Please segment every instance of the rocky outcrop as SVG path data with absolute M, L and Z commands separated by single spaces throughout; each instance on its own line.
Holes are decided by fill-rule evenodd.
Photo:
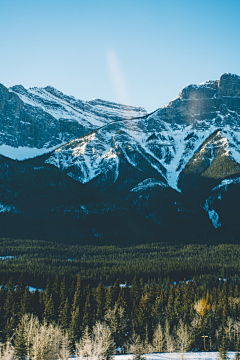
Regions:
M 171 123 L 184 124 L 190 124 L 195 122 L 198 120 L 211 119 L 215 118 L 218 111 L 223 112 L 229 110 L 239 112 L 240 110 L 240 77 L 238 76 L 227 73 L 222 75 L 219 80 L 213 81 L 206 81 L 205 83 L 198 85 L 190 85 L 186 87 L 181 91 L 176 99 L 169 103 L 158 111 L 159 115 L 163 120 Z

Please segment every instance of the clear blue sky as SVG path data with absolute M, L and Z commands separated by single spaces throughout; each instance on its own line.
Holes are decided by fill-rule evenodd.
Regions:
M 22 84 L 26 87 L 51 85 L 64 92 L 84 100 L 95 98 L 118 102 L 124 102 L 132 105 L 145 107 L 148 111 L 152 111 L 173 99 L 183 87 L 191 83 L 199 83 L 209 79 L 218 79 L 223 72 L 240 73 L 240 0 L 90 0 L 0 0 L 0 82 L 7 86 Z

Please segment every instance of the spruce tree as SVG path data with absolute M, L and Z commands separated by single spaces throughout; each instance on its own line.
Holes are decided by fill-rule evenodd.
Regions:
M 137 277 L 135 276 L 132 282 L 132 286 L 130 290 L 130 295 L 132 302 L 136 301 L 135 302 L 137 306 L 139 302 L 141 297 L 141 286 L 139 281 Z
M 218 359 L 221 360 L 227 360 L 228 358 L 227 354 L 227 350 L 225 341 L 225 337 L 223 336 L 221 344 L 219 350 L 219 354 Z
M 27 355 L 27 336 L 25 330 L 24 322 L 22 320 L 15 334 L 14 349 L 18 360 L 25 360 Z
M 60 303 L 60 299 L 59 284 L 59 280 L 57 275 L 56 274 L 52 288 L 53 301 L 54 305 L 55 317 L 56 322 L 58 318 L 58 312 Z
M 75 311 L 71 312 L 70 332 L 71 349 L 74 350 L 75 344 L 80 338 L 82 334 L 81 318 L 79 308 L 79 306 L 78 306 Z
M 81 276 L 82 275 L 78 274 L 77 279 L 76 290 L 75 288 L 73 303 L 72 308 L 72 312 L 75 312 L 78 306 L 80 311 L 81 311 L 83 306 L 83 296 L 82 281 Z
M 52 286 L 50 278 L 48 277 L 45 291 L 44 292 L 43 301 L 44 299 L 45 306 L 46 304 L 49 300 L 51 295 L 52 295 Z
M 68 298 L 66 298 L 65 303 L 63 308 L 61 308 L 61 312 L 59 314 L 59 324 L 60 324 L 62 329 L 66 330 L 68 328 L 69 324 L 69 316 L 70 318 L 69 309 Z
M 240 351 L 239 346 L 239 339 L 236 344 L 235 350 L 236 350 L 235 356 L 235 360 L 240 360 L 240 353 L 239 349 Z
M 83 321 L 82 323 L 83 329 L 87 326 L 90 328 L 88 329 L 92 329 L 92 328 L 94 321 L 94 314 L 93 309 L 92 298 L 91 289 L 86 299 L 85 305 L 84 308 L 83 317 Z
M 49 323 L 53 322 L 55 318 L 54 307 L 53 301 L 52 294 L 51 294 L 49 299 L 45 306 L 44 313 L 43 312 L 43 317 L 47 323 Z
M 143 356 L 142 356 L 144 353 L 144 348 L 140 338 L 140 336 L 138 336 L 136 340 L 135 348 L 133 356 L 133 360 L 145 360 L 147 359 Z
M 29 288 L 27 287 L 26 286 L 24 294 L 22 296 L 20 303 L 20 310 L 19 314 L 21 317 L 28 313 L 32 312 L 31 303 L 31 294 L 29 292 Z
M 111 309 L 112 308 L 114 304 L 113 303 L 113 289 L 112 285 L 107 289 L 106 293 L 105 306 L 105 310 Z
M 96 320 L 102 320 L 104 313 L 103 314 L 104 308 L 104 298 L 105 294 L 104 287 L 101 282 L 97 287 L 95 296 L 96 308 Z
M 11 277 L 7 284 L 7 291 L 6 300 L 4 306 L 4 313 L 5 319 L 9 319 L 13 316 L 13 312 L 15 315 L 16 304 L 15 300 L 15 296 L 13 279 Z

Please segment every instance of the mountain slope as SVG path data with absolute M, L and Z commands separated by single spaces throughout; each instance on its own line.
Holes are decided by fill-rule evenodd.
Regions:
M 45 162 L 58 167 L 68 175 L 84 184 L 89 183 L 109 193 L 113 193 L 122 199 L 129 200 L 132 207 L 159 223 L 166 223 L 164 219 L 169 218 L 168 224 L 175 222 L 181 223 L 181 217 L 187 219 L 189 225 L 193 218 L 193 214 L 197 211 L 198 217 L 202 218 L 204 202 L 212 188 L 226 178 L 240 174 L 240 76 L 225 74 L 217 81 L 208 81 L 200 85 L 191 85 L 182 90 L 176 99 L 153 113 L 140 118 L 114 122 L 110 123 L 87 135 L 72 141 L 54 151 Z M 186 210 L 181 211 L 177 220 L 171 221 L 175 208 L 170 206 L 166 213 L 167 206 L 158 206 L 155 198 L 164 199 L 176 198 L 175 204 L 179 203 L 177 192 L 182 193 L 182 200 L 186 195 L 191 201 L 191 206 Z M 146 189 L 137 184 L 151 179 L 162 182 L 163 186 L 157 188 L 161 195 L 153 196 L 151 202 L 148 199 L 148 205 L 141 199 L 134 198 L 133 188 L 139 186 L 138 197 L 145 197 Z M 155 186 L 149 193 L 148 197 L 157 190 Z M 199 226 L 209 227 L 205 221 Z M 172 189 L 176 190 L 175 195 L 170 194 Z M 179 204 L 179 208 L 185 209 L 185 206 Z M 153 214 L 154 206 L 157 210 Z
M 75 140 L 57 149 L 47 161 L 66 171 L 71 168 L 68 174 L 84 184 L 99 175 L 110 171 L 115 173 L 115 180 L 117 179 L 119 159 L 123 156 L 129 164 L 141 171 L 145 171 L 147 166 L 156 170 L 166 183 L 174 189 L 179 190 L 178 183 L 180 174 L 204 142 L 216 131 L 220 131 L 225 140 L 219 146 L 227 146 L 228 156 L 236 162 L 240 162 L 240 151 L 239 147 L 240 139 L 239 114 L 240 110 L 240 96 L 218 96 L 225 92 L 221 88 L 225 78 L 231 78 L 234 89 L 238 83 L 240 89 L 240 78 L 225 73 L 218 82 L 206 83 L 198 87 L 190 86 L 181 91 L 177 99 L 166 106 L 145 117 L 111 123 L 90 134 Z M 202 96 L 212 96 L 206 98 Z
M 0 146 L 0 154 L 13 154 L 12 156 L 18 158 L 19 152 L 6 148 L 6 146 L 16 148 L 21 147 L 25 147 L 25 157 L 31 157 L 33 153 L 32 148 L 37 149 L 34 154 L 38 155 L 66 142 L 89 132 L 112 121 L 131 118 L 141 116 L 147 114 L 144 109 L 109 102 L 96 99 L 89 101 L 82 101 L 70 96 L 66 95 L 50 86 L 43 88 L 34 88 L 26 89 L 20 85 L 12 87 L 8 89 L 4 86 L 0 84 L 0 131 L 1 135 Z

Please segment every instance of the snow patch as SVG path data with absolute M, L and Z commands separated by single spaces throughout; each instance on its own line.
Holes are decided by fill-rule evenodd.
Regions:
M 15 259 L 15 256 L 0 256 L 0 260 L 8 260 Z
M 34 292 L 34 293 L 38 290 L 40 292 L 44 291 L 44 289 L 34 288 L 36 287 L 29 286 L 29 292 Z
M 15 209 L 16 208 L 12 205 L 6 205 L 0 204 L 0 213 L 10 212 L 10 211 Z
M 215 229 L 219 227 L 221 227 L 221 222 L 219 220 L 219 216 L 215 210 L 213 209 L 209 209 L 209 205 L 207 199 L 206 202 L 203 208 L 204 210 L 208 212 L 209 218 L 212 222 L 212 223 L 215 228 Z
M 147 190 L 145 189 L 150 188 L 158 186 L 163 187 L 167 187 L 167 185 L 163 182 L 157 179 L 153 178 L 149 178 L 141 182 L 136 186 L 132 189 L 129 191 L 133 192 L 137 192 L 143 190 Z
M 59 145 L 55 147 L 51 148 L 45 148 L 37 149 L 39 148 L 21 147 L 17 147 L 17 148 L 6 145 L 0 145 L 0 155 L 1 155 L 5 156 L 14 160 L 18 160 L 20 161 L 36 157 L 50 152 L 56 149 Z
M 212 189 L 212 191 L 217 190 L 223 187 L 224 187 L 225 192 L 227 190 L 229 185 L 233 184 L 237 184 L 240 183 L 240 177 L 236 177 L 238 178 L 228 179 L 226 179 L 222 181 L 219 185 Z

